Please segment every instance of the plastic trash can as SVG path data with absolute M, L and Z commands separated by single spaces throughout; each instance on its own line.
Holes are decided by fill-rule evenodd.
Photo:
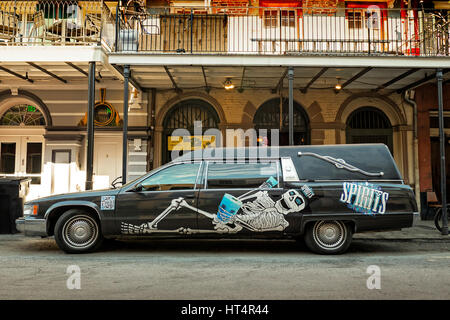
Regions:
M 17 233 L 15 222 L 16 219 L 23 216 L 23 206 L 25 198 L 29 191 L 31 180 L 31 178 L 25 177 L 0 177 L 0 234 Z

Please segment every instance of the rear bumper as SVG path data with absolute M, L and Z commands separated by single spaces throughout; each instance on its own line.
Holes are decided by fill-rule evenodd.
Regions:
M 413 227 L 417 225 L 417 222 L 421 220 L 420 213 L 418 212 L 414 212 L 413 215 L 413 221 L 412 225 Z
M 408 213 L 389 213 L 381 215 L 371 216 L 359 216 L 358 219 L 355 219 L 356 225 L 356 232 L 379 231 L 400 230 L 400 229 L 413 227 L 414 223 L 415 212 L 410 212 Z
M 19 232 L 24 233 L 25 236 L 47 236 L 46 225 L 46 220 L 44 219 L 21 218 L 20 218 L 16 220 L 16 227 Z

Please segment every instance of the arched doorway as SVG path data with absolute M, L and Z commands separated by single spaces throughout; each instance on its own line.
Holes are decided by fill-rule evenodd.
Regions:
M 194 134 L 197 134 L 194 122 L 199 121 L 201 125 L 201 134 L 203 135 L 207 129 L 217 129 L 220 121 L 218 114 L 212 105 L 205 101 L 200 99 L 188 99 L 176 103 L 167 113 L 163 121 L 163 126 L 162 145 L 163 149 L 162 158 L 163 163 L 168 163 L 171 159 L 172 153 L 175 149 L 180 147 L 182 140 L 185 148 L 179 154 L 199 147 L 203 147 L 210 142 L 215 143 L 217 140 L 211 141 L 210 136 L 203 136 L 204 140 L 200 140 L 199 137 L 195 137 Z M 175 129 L 182 129 L 186 132 L 181 136 L 177 134 L 173 135 Z M 178 144 L 176 138 L 180 139 Z
M 17 175 L 31 177 L 32 179 L 31 184 L 37 185 L 41 185 L 41 179 L 43 159 L 43 145 L 44 147 L 43 129 L 47 124 L 43 111 L 33 104 L 19 103 L 7 108 L 0 116 L 0 128 L 2 132 L 2 137 L 0 145 L 0 175 L 13 176 Z M 17 135 L 17 127 L 20 127 L 20 136 Z
M 274 98 L 267 101 L 260 106 L 254 115 L 253 124 L 258 133 L 260 129 L 267 129 L 268 145 L 272 145 L 270 129 L 279 129 L 279 146 L 289 145 L 289 101 L 286 97 L 280 100 L 280 98 Z M 294 145 L 301 145 L 310 144 L 310 135 L 309 120 L 305 111 L 301 105 L 294 101 Z M 280 117 L 280 112 L 281 114 L 281 120 Z
M 351 113 L 347 119 L 346 128 L 346 140 L 348 144 L 363 143 L 385 143 L 389 148 L 392 154 L 393 152 L 393 131 L 391 123 L 388 117 L 380 109 L 373 107 L 361 107 Z

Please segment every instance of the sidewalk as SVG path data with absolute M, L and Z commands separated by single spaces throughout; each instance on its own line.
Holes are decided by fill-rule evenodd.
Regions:
M 353 237 L 354 239 L 375 240 L 441 240 L 445 241 L 446 240 L 450 242 L 450 235 L 446 236 L 442 235 L 436 228 L 433 221 L 424 221 L 420 220 L 420 217 L 415 218 L 413 227 L 403 229 L 400 231 L 374 232 L 356 233 Z

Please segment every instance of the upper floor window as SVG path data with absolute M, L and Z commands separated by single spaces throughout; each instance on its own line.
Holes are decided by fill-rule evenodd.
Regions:
M 21 104 L 12 107 L 7 110 L 0 119 L 0 125 L 19 126 L 42 126 L 46 124 L 45 119 L 41 111 L 34 106 L 26 104 Z
M 348 27 L 352 29 L 358 29 L 362 28 L 363 25 L 362 20 L 362 13 L 359 11 L 352 11 L 348 12 Z
M 293 10 L 282 10 L 281 13 L 281 26 L 284 27 L 295 27 L 295 11 Z
M 264 13 L 263 21 L 264 23 L 264 27 L 268 28 L 285 27 L 295 27 L 295 10 L 265 10 Z
M 350 10 L 347 12 L 348 26 L 351 29 L 367 29 L 365 28 L 374 29 L 380 29 L 380 14 L 379 10 L 371 9 L 363 10 Z
M 273 27 L 277 27 L 278 24 L 277 23 L 278 11 L 276 10 L 265 10 L 264 13 L 264 26 L 268 28 Z

